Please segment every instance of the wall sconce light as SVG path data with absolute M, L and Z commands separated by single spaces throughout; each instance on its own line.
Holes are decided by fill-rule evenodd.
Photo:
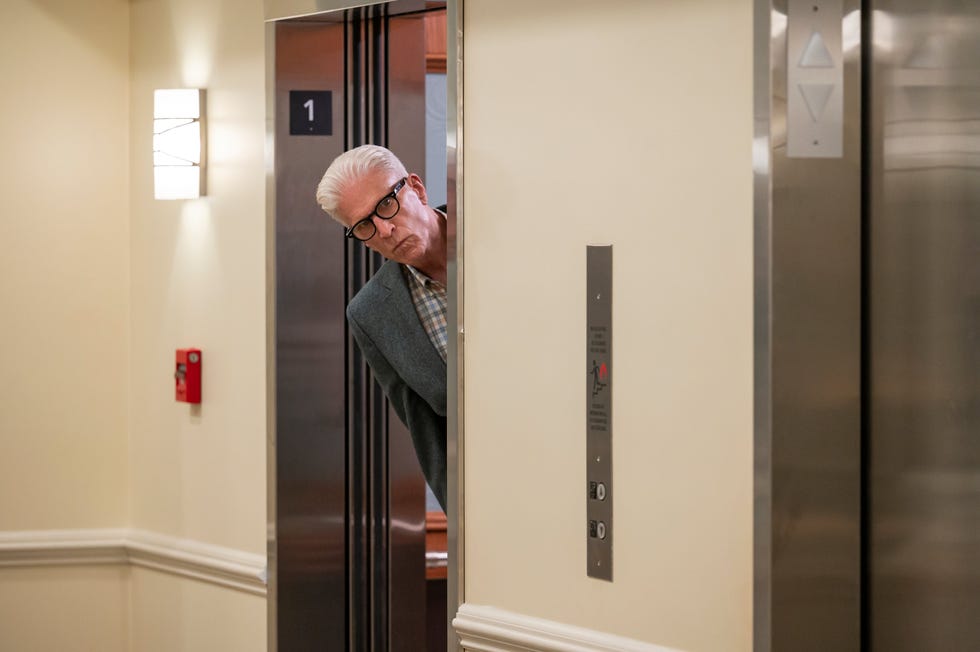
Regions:
M 206 131 L 204 126 L 205 112 L 205 91 L 201 89 L 161 89 L 154 92 L 154 131 L 153 146 L 154 168 L 154 193 L 156 199 L 187 199 L 200 197 L 205 194 L 205 175 Z

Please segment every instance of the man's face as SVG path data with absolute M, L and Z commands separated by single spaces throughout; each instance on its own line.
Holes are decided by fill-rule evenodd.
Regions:
M 425 189 L 419 177 L 410 173 L 405 184 L 396 195 L 400 208 L 392 219 L 384 219 L 374 216 L 372 220 L 377 230 L 374 236 L 363 242 L 366 246 L 388 259 L 418 267 L 427 259 L 427 255 L 437 250 L 438 241 L 441 236 L 437 213 L 428 207 Z M 358 179 L 344 189 L 338 208 L 344 225 L 349 227 L 371 214 L 380 200 L 390 193 L 396 184 L 404 177 L 397 172 L 375 171 Z

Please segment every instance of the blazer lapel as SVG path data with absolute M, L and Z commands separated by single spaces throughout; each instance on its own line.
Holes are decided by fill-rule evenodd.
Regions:
M 386 325 L 386 335 L 383 339 L 392 345 L 386 353 L 389 359 L 403 361 L 396 368 L 406 381 L 441 414 L 445 414 L 446 388 L 446 365 L 422 326 L 414 306 L 405 273 L 399 264 L 389 261 L 378 271 L 379 280 L 385 289 L 384 302 L 388 308 L 385 312 L 391 320 Z

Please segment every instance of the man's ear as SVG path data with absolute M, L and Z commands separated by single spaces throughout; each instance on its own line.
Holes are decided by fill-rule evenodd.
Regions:
M 419 198 L 422 204 L 427 205 L 427 195 L 425 187 L 420 177 L 414 173 L 408 175 L 408 182 Z

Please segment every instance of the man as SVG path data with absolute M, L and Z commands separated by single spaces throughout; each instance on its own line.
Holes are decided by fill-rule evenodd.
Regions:
M 345 235 L 359 240 L 388 260 L 350 302 L 346 314 L 353 335 L 380 385 L 410 432 L 425 477 L 444 510 L 446 505 L 446 307 L 446 215 L 428 205 L 426 191 L 419 175 L 407 173 L 403 164 L 386 148 L 366 144 L 342 154 L 331 163 L 317 189 L 317 201 L 324 210 L 345 227 Z

